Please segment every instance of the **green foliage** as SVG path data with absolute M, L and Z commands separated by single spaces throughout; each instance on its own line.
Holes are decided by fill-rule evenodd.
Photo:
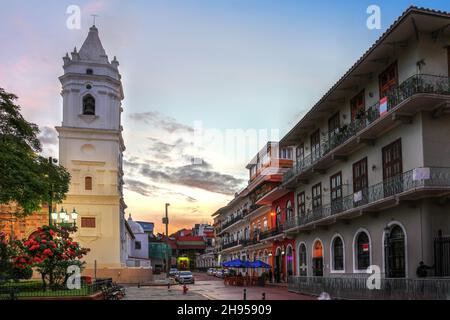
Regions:
M 34 124 L 26 121 L 20 113 L 20 107 L 15 104 L 16 96 L 6 92 L 0 87 L 0 203 L 8 203 L 13 202 L 17 203 L 19 208 L 15 216 L 23 216 L 28 215 L 40 208 L 42 204 L 51 201 L 59 202 L 65 198 L 70 182 L 70 174 L 61 166 L 50 164 L 48 160 L 38 155 L 41 150 L 41 144 L 38 138 L 39 128 Z
M 4 282 L 8 280 L 12 280 L 17 281 L 23 279 L 30 279 L 32 275 L 32 268 L 28 266 L 24 268 L 19 268 L 13 263 L 14 259 L 17 254 L 19 247 L 17 242 L 8 240 L 4 232 L 0 232 L 0 283 Z

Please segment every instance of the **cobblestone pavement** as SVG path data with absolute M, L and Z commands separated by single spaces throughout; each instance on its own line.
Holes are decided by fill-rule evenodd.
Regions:
M 135 286 L 126 288 L 126 295 L 125 299 L 130 300 L 243 300 L 243 287 L 225 286 L 222 279 L 209 276 L 204 273 L 195 273 L 194 275 L 196 280 L 195 284 L 188 285 L 189 290 L 187 294 L 183 294 L 181 285 L 177 285 L 171 286 L 170 292 L 166 287 L 158 286 L 144 287 L 138 288 Z M 288 292 L 286 287 L 276 287 L 269 286 L 265 287 L 249 287 L 245 288 L 247 292 L 247 300 L 261 300 L 264 292 L 266 296 L 266 300 L 315 300 L 315 297 Z

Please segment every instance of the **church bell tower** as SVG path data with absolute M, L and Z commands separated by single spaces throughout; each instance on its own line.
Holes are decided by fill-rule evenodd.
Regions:
M 60 205 L 69 212 L 75 208 L 79 215 L 77 223 L 78 231 L 74 238 L 83 246 L 91 249 L 86 258 L 87 268 L 92 268 L 96 262 L 97 267 L 120 268 L 125 266 L 127 254 L 124 213 L 126 206 L 123 199 L 123 183 L 122 154 L 125 149 L 122 133 L 121 119 L 123 94 L 121 79 L 116 58 L 110 61 L 101 43 L 98 30 L 94 25 L 90 29 L 87 37 L 79 51 L 75 48 L 71 54 L 66 54 L 63 65 L 64 73 L 59 79 L 62 85 L 63 111 L 62 125 L 56 128 L 59 134 L 59 153 L 60 163 L 71 173 L 71 184 L 65 201 Z

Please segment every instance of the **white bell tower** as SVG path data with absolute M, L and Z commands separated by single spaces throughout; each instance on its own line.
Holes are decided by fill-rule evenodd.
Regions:
M 121 102 L 124 98 L 120 74 L 118 68 L 119 64 L 116 58 L 110 62 L 101 43 L 97 28 L 92 26 L 86 39 L 79 51 L 75 48 L 70 57 L 66 54 L 63 67 L 64 73 L 59 79 L 62 85 L 63 109 L 63 118 L 62 125 L 56 128 L 59 134 L 59 153 L 60 163 L 71 173 L 71 184 L 66 200 L 60 205 L 70 213 L 74 207 L 79 214 L 77 223 L 78 231 L 75 237 L 80 244 L 91 249 L 86 258 L 87 268 L 92 268 L 96 261 L 98 268 L 121 268 L 125 266 L 127 254 L 124 213 L 126 206 L 123 199 L 123 183 L 122 154 L 125 148 L 122 136 L 121 115 L 122 109 Z

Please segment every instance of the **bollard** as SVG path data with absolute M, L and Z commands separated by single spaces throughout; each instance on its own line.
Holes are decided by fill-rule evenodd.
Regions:
M 266 295 L 264 291 L 262 294 L 262 300 L 266 300 Z
M 136 287 L 140 288 L 140 282 L 138 282 L 138 286 Z
M 247 290 L 245 289 L 243 289 L 243 300 L 247 300 Z

